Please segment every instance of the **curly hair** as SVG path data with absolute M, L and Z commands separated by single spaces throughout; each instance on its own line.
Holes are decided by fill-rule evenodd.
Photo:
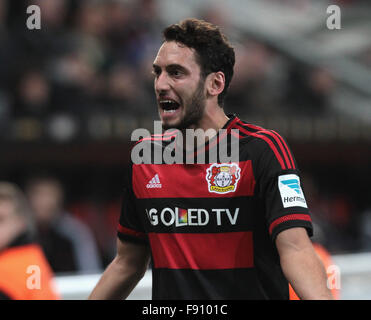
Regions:
M 191 18 L 192 19 L 186 19 L 176 24 L 171 25 L 164 29 L 163 34 L 165 41 L 175 41 L 183 44 L 190 48 L 193 48 L 196 52 L 196 59 L 201 68 L 201 75 L 204 79 L 209 73 L 223 71 L 225 78 L 225 86 L 223 91 L 218 95 L 218 102 L 220 106 L 224 106 L 224 99 L 227 93 L 229 85 L 233 76 L 233 69 L 235 62 L 235 55 L 233 47 L 229 43 L 227 39 L 217 26 L 203 20 Z

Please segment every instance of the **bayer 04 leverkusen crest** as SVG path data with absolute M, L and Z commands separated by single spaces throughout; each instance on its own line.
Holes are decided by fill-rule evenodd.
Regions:
M 207 170 L 206 174 L 206 178 L 208 185 L 209 192 L 213 192 L 215 193 L 222 194 L 236 191 L 238 182 L 240 178 L 240 169 L 238 165 L 234 163 L 228 164 L 218 164 L 214 163 Z

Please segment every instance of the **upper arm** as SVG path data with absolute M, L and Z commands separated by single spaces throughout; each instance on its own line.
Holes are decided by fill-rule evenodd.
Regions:
M 149 251 L 148 246 L 141 245 L 130 242 L 117 239 L 117 253 L 115 258 L 107 268 L 98 283 L 89 297 L 89 299 L 125 299 L 135 287 L 139 280 L 143 277 L 148 265 L 149 259 Z
M 296 227 L 297 228 L 292 228 L 284 230 L 277 235 L 275 243 L 281 259 L 283 256 L 292 252 L 297 252 L 308 249 L 313 250 L 313 246 L 311 241 L 308 236 L 307 232 L 304 228 Z
M 332 295 L 326 284 L 327 278 L 326 271 L 322 262 L 315 250 L 304 228 L 292 228 L 283 231 L 278 234 L 276 238 L 276 246 L 279 254 L 281 267 L 283 272 L 296 294 L 302 299 L 333 299 Z
M 118 263 L 126 268 L 130 268 L 135 272 L 141 273 L 146 271 L 150 258 L 150 250 L 148 245 L 140 244 L 133 242 L 127 241 L 123 241 L 118 238 L 117 241 L 117 254 L 115 259 L 117 263 Z
M 255 144 L 257 157 L 254 171 L 256 175 L 257 183 L 257 189 L 259 196 L 264 203 L 265 211 L 265 219 L 270 237 L 275 241 L 277 236 L 284 231 L 293 228 L 305 228 L 310 236 L 312 233 L 312 226 L 310 213 L 305 198 L 300 179 L 300 173 L 297 167 L 294 157 L 287 144 L 280 135 L 272 131 L 265 130 L 257 135 L 260 139 L 255 140 Z
M 122 198 L 121 214 L 120 214 L 117 233 L 118 238 L 124 242 L 135 242 L 139 244 L 148 244 L 148 239 L 144 225 L 143 218 L 143 214 L 142 210 L 138 208 L 137 203 L 137 199 L 135 194 L 133 190 L 133 183 L 132 179 L 133 177 L 132 166 L 130 166 L 127 179 L 124 190 Z
M 117 254 L 115 259 L 119 266 L 124 267 L 133 272 L 140 272 L 145 271 L 148 265 L 150 254 L 148 239 L 143 223 L 140 211 L 137 206 L 137 199 L 133 190 L 133 183 L 132 179 L 133 173 L 132 163 L 129 168 L 127 179 L 124 190 L 122 200 L 121 212 L 118 225 L 117 234 Z

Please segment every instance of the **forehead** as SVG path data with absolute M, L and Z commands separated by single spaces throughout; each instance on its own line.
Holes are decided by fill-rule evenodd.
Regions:
M 29 191 L 34 192 L 46 192 L 50 193 L 51 192 L 59 192 L 60 190 L 60 189 L 59 185 L 56 183 L 57 182 L 45 180 L 47 181 L 39 181 L 35 183 L 29 187 Z
M 195 50 L 175 41 L 167 41 L 162 44 L 159 50 L 154 62 L 157 66 L 164 67 L 173 64 L 178 64 L 191 69 L 198 68 L 199 70 L 199 65 L 196 60 L 196 55 Z

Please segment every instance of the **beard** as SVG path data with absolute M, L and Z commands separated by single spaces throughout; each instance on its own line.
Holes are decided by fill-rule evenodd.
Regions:
M 203 117 L 205 109 L 205 101 L 206 99 L 204 93 L 204 83 L 205 83 L 204 79 L 200 79 L 197 88 L 188 102 L 183 103 L 183 107 L 185 111 L 183 118 L 181 119 L 179 123 L 171 126 L 163 123 L 162 126 L 164 130 L 173 129 L 184 130 L 194 125 L 197 126 Z

